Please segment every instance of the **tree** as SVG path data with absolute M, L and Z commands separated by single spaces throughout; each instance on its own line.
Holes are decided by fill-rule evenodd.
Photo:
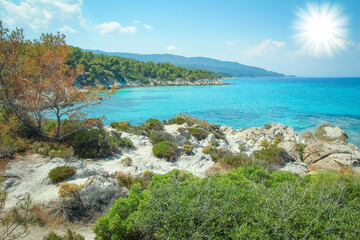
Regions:
M 71 67 L 66 64 L 68 60 L 71 49 L 65 42 L 65 36 L 60 34 L 42 34 L 39 40 L 30 41 L 25 39 L 22 28 L 11 32 L 0 23 L 0 98 L 6 103 L 21 122 L 23 126 L 32 134 L 36 135 L 46 140 L 52 140 L 59 141 L 81 128 L 84 122 L 85 116 L 82 112 L 82 108 L 92 105 L 97 104 L 109 97 L 109 94 L 115 91 L 103 93 L 103 88 L 93 89 L 78 89 L 74 87 L 74 82 L 78 74 L 83 71 L 82 66 Z M 56 123 L 56 131 L 52 134 L 44 132 L 44 124 L 50 120 L 46 119 L 55 119 Z M 72 121 L 63 121 L 67 117 Z M 63 122 L 67 123 L 67 127 L 63 126 Z

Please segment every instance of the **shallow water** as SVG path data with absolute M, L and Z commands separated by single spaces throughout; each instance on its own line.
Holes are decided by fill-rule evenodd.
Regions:
M 324 122 L 329 122 L 343 128 L 349 135 L 349 141 L 360 147 L 360 78 L 241 78 L 234 80 L 226 80 L 233 85 L 217 86 L 155 87 L 124 89 L 120 90 L 110 99 L 100 105 L 87 109 L 87 113 L 92 117 L 106 115 L 106 124 L 122 120 L 129 120 L 133 125 L 140 124 L 150 118 L 163 119 L 167 120 L 180 112 L 186 112 L 198 118 L 205 119 L 211 123 L 228 125 L 237 128 L 260 126 L 268 123 L 277 122 L 294 127 L 296 131 L 300 132 L 312 129 Z

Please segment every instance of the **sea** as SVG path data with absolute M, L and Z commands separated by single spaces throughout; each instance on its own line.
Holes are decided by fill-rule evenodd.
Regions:
M 127 120 L 133 125 L 143 124 L 148 118 L 155 118 L 161 120 L 167 120 L 179 113 L 187 113 L 197 118 L 206 120 L 211 123 L 230 126 L 238 129 L 250 127 L 257 127 L 276 122 L 293 127 L 298 132 L 312 131 L 321 124 L 327 122 L 341 127 L 349 134 L 349 141 L 360 147 L 360 78 L 239 78 L 231 80 L 224 80 L 231 85 L 213 86 L 147 87 L 121 89 L 109 99 L 99 105 L 93 106 L 85 111 L 90 117 L 106 116 L 105 124 L 123 120 Z

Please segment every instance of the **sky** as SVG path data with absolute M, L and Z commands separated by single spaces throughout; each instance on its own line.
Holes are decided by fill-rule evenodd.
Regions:
M 167 53 L 191 57 L 208 57 L 226 61 L 235 61 L 240 63 L 300 77 L 360 77 L 360 0 L 324 1 L 278 0 L 146 0 L 0 0 L 0 16 L 5 26 L 11 29 L 22 27 L 28 39 L 38 39 L 41 33 L 58 32 L 64 33 L 68 44 L 82 48 L 112 52 L 125 52 L 145 54 L 160 53 Z

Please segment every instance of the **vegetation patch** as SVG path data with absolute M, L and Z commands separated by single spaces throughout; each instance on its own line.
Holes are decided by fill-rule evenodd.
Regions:
M 196 128 L 188 128 L 189 133 L 193 136 L 198 140 L 200 141 L 201 140 L 205 139 L 208 135 L 209 133 L 206 131 L 202 129 Z
M 163 131 L 157 131 L 153 130 L 153 132 L 152 130 L 149 136 L 149 139 L 150 141 L 153 145 L 163 141 L 169 141 L 173 142 L 174 141 L 174 137 L 170 134 Z
M 167 141 L 163 141 L 154 145 L 152 150 L 154 155 L 157 157 L 162 158 L 167 158 L 168 160 L 172 160 L 176 158 L 177 150 L 178 149 L 176 144 L 172 142 Z
M 83 158 L 89 158 L 108 157 L 112 155 L 113 153 L 117 151 L 118 143 L 119 145 L 119 140 L 114 137 L 110 136 L 104 129 L 93 129 L 89 130 L 82 130 L 78 131 L 72 136 L 70 140 L 70 144 L 73 148 L 76 155 Z
M 77 233 L 72 231 L 73 230 L 68 229 L 65 235 L 59 235 L 54 232 L 51 232 L 47 235 L 43 237 L 43 240 L 85 240 L 85 237 Z
M 184 150 L 185 154 L 190 155 L 193 153 L 193 145 L 192 145 L 189 143 L 184 143 L 183 146 L 183 152 Z
M 160 121 L 156 119 L 151 119 L 151 118 L 145 122 L 144 125 L 146 127 L 151 130 L 156 130 L 158 131 L 163 129 L 163 125 Z
M 80 185 L 71 183 L 63 182 L 65 183 L 61 183 L 59 187 L 59 196 L 62 197 L 73 196 L 71 195 L 78 193 L 83 187 L 84 189 L 84 185 Z
M 131 158 L 130 157 L 126 157 L 126 158 L 121 160 L 121 163 L 125 166 L 127 167 L 132 166 L 132 162 L 133 162 Z
M 119 131 L 128 132 L 131 128 L 132 127 L 129 121 L 121 121 L 117 122 L 114 122 L 110 123 L 110 127 L 111 127 Z
M 57 183 L 70 178 L 74 175 L 76 174 L 76 169 L 72 167 L 68 166 L 60 166 L 51 170 L 48 175 L 50 179 L 53 183 Z
M 94 229 L 97 239 L 141 239 L 144 235 L 151 239 L 282 239 L 316 239 L 320 238 L 333 239 L 358 239 L 360 235 L 360 225 L 358 218 L 360 211 L 358 207 L 360 203 L 359 193 L 360 177 L 353 174 L 328 173 L 309 175 L 304 178 L 299 177 L 290 173 L 278 172 L 270 173 L 265 169 L 256 165 L 248 167 L 242 167 L 222 175 L 216 175 L 198 178 L 181 171 L 175 170 L 164 175 L 155 175 L 147 189 L 143 192 L 139 184 L 135 184 L 131 189 L 128 198 L 121 198 L 117 200 L 106 216 L 99 219 Z

